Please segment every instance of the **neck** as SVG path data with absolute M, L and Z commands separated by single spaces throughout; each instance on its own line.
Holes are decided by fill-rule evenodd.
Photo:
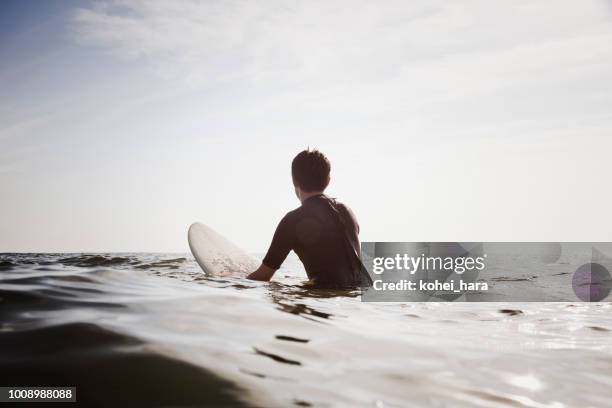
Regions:
M 307 192 L 303 192 L 303 190 L 300 194 L 300 200 L 302 203 L 309 198 L 318 195 L 323 194 L 323 191 Z

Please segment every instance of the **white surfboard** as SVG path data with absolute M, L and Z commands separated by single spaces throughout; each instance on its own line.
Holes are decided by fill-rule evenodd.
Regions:
M 193 223 L 188 230 L 188 240 L 191 251 L 196 261 L 207 275 L 212 276 L 244 276 L 258 268 L 260 262 L 253 257 L 249 255 L 223 236 L 206 225 L 201 223 Z

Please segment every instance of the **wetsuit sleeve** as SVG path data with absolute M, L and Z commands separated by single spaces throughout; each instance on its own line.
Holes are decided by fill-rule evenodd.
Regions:
M 280 222 L 276 229 L 270 246 L 262 262 L 265 265 L 273 269 L 279 269 L 289 253 L 293 249 L 294 237 L 293 239 L 294 230 L 291 226 L 289 214 L 287 214 Z

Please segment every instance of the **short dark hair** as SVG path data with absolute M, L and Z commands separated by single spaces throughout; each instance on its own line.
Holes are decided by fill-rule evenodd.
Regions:
M 292 162 L 292 176 L 294 185 L 299 187 L 306 192 L 321 191 L 325 190 L 329 182 L 329 176 L 331 168 L 331 164 L 325 155 L 321 152 L 315 149 L 313 150 L 307 149 L 296 155 Z

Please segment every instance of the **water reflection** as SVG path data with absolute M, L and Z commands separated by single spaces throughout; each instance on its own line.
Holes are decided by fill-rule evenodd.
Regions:
M 312 305 L 313 301 L 325 299 L 344 298 L 356 298 L 360 296 L 360 290 L 348 289 L 321 289 L 302 284 L 300 285 L 288 285 L 276 282 L 270 282 L 268 285 L 268 296 L 280 311 L 291 314 L 300 316 L 307 319 L 320 322 L 322 321 L 313 318 L 329 319 L 334 314 L 318 310 Z

